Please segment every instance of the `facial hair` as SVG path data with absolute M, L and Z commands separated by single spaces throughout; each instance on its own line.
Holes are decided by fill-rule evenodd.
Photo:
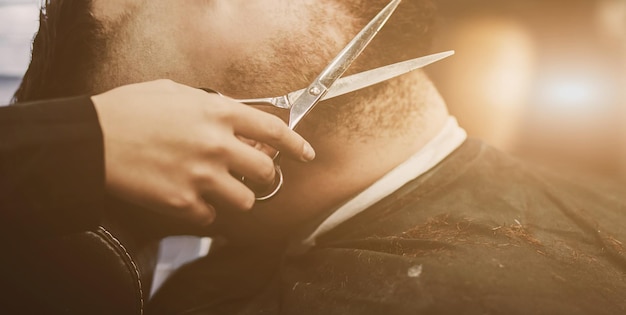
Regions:
M 220 90 L 228 95 L 241 98 L 274 96 L 307 86 L 341 49 L 354 36 L 387 4 L 388 0 L 321 0 L 307 6 L 311 13 L 306 17 L 302 17 L 302 34 L 295 34 L 290 30 L 275 34 L 266 45 L 259 47 L 252 53 L 238 59 L 232 59 L 227 68 L 227 75 L 237 80 L 221 83 Z M 430 0 L 404 0 L 384 28 L 349 69 L 346 75 L 405 60 L 418 57 L 426 52 L 430 44 L 434 12 L 434 7 Z M 330 34 L 338 32 L 342 38 Z
M 339 132 L 344 131 L 343 136 L 362 139 L 380 134 L 382 129 L 392 132 L 404 128 L 402 117 L 417 109 L 415 104 L 405 98 L 406 93 L 413 83 L 405 77 L 381 83 L 322 103 L 313 113 L 317 118 L 308 125 L 313 132 L 322 133 L 326 130 L 338 131 L 336 126 L 340 125 Z M 348 70 L 346 75 L 352 74 L 422 56 L 427 54 L 432 40 L 432 35 L 435 22 L 435 7 L 431 0 L 404 0 L 380 32 L 372 41 L 362 54 Z M 387 4 L 389 0 L 333 0 L 342 6 L 344 12 L 352 18 L 352 36 L 368 23 Z M 382 105 L 387 103 L 391 106 L 372 106 L 375 102 Z M 382 107 L 388 108 L 383 112 Z
M 235 97 L 260 97 L 275 96 L 306 87 L 342 48 L 387 4 L 389 0 L 319 0 L 309 7 L 311 13 L 302 33 L 295 37 L 293 33 L 288 32 L 276 34 L 270 43 L 244 59 L 233 61 L 229 67 L 229 77 L 237 77 L 237 81 L 220 88 L 228 95 Z M 345 75 L 352 74 L 397 62 L 418 57 L 426 53 L 431 41 L 431 32 L 434 20 L 434 7 L 430 0 L 404 0 L 383 29 L 348 70 Z M 316 108 L 303 122 L 300 128 L 321 136 L 330 130 L 341 133 L 345 136 L 368 136 L 371 132 L 370 124 L 391 127 L 398 124 L 394 115 L 390 112 L 382 112 L 368 105 L 379 98 L 390 99 L 386 96 L 401 96 L 405 87 L 401 84 L 390 85 L 386 82 L 335 99 L 322 102 Z M 269 108 L 267 110 L 286 119 L 286 112 Z M 342 34 L 343 38 L 329 36 L 333 31 Z
M 235 97 L 262 97 L 279 95 L 307 86 L 352 37 L 372 19 L 388 1 L 386 0 L 321 0 L 312 8 L 314 12 L 303 31 L 296 38 L 292 32 L 277 33 L 267 45 L 258 48 L 255 54 L 250 54 L 240 59 L 232 61 L 228 68 L 228 76 L 238 80 L 224 83 L 218 88 L 226 94 Z M 393 98 L 405 98 L 406 85 L 401 81 L 394 80 L 331 100 L 320 103 L 312 113 L 303 120 L 303 127 L 307 129 L 308 136 L 323 137 L 325 132 L 331 132 L 338 137 L 348 137 L 352 135 L 367 136 L 389 127 L 400 128 L 398 119 L 406 114 L 406 108 L 415 107 L 414 103 L 402 105 Z M 418 56 L 425 53 L 428 42 L 431 9 L 424 0 L 405 0 L 383 30 L 358 59 L 346 75 Z M 256 209 L 251 213 L 242 214 L 228 211 L 220 214 L 213 227 L 220 234 L 244 242 L 248 239 L 240 234 L 243 229 L 249 235 L 262 236 L 268 241 L 280 239 L 288 232 L 261 219 L 263 215 Z M 328 25 L 330 29 L 338 30 L 343 36 L 340 41 L 330 35 L 323 25 Z M 395 103 L 392 109 L 381 110 L 381 106 L 370 106 L 384 101 Z M 330 6 L 341 9 L 330 15 Z M 422 21 L 422 16 L 430 17 Z
M 358 60 L 353 67 L 355 71 L 361 71 L 421 56 L 427 52 L 430 46 L 435 14 L 435 7 L 431 0 L 404 0 L 377 36 Z M 343 6 L 345 11 L 357 19 L 357 24 L 364 26 L 390 1 L 387 0 L 343 0 L 338 1 Z

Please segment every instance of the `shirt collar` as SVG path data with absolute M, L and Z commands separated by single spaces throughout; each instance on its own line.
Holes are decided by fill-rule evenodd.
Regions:
M 372 185 L 344 204 L 323 221 L 315 230 L 315 231 L 302 241 L 301 246 L 310 247 L 314 246 L 317 238 L 321 235 L 329 231 L 363 211 L 397 190 L 409 182 L 427 172 L 441 162 L 461 145 L 467 138 L 467 133 L 459 126 L 457 121 L 454 117 L 450 116 L 438 135 L 428 142 L 422 149 L 398 166 Z

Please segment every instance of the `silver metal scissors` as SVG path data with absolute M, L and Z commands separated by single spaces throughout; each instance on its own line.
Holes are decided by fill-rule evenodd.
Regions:
M 350 43 L 346 46 L 307 88 L 276 97 L 234 100 L 251 105 L 272 105 L 276 107 L 290 110 L 289 126 L 293 131 L 301 121 L 320 101 L 332 98 L 376 84 L 409 72 L 440 60 L 455 53 L 451 51 L 440 53 L 406 61 L 367 71 L 340 79 L 347 69 L 358 57 L 382 28 L 400 4 L 401 0 L 392 0 L 379 14 L 362 29 Z M 283 185 L 284 179 L 280 166 L 280 151 L 274 157 L 276 176 L 275 182 L 271 186 L 261 187 L 246 182 L 245 178 L 241 179 L 255 192 L 257 201 L 268 200 L 277 194 Z M 219 93 L 213 90 L 204 89 L 205 91 Z
M 332 85 L 328 92 L 320 101 L 324 101 L 377 84 L 424 67 L 453 55 L 455 51 L 445 51 L 385 66 L 369 70 L 341 78 Z M 233 99 L 235 101 L 249 105 L 270 105 L 282 109 L 291 109 L 296 99 L 305 92 L 304 88 L 281 96 L 260 98 L 242 99 Z M 209 89 L 204 89 L 211 92 L 219 93 Z

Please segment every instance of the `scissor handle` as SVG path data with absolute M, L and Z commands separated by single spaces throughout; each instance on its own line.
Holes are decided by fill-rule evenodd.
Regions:
M 279 153 L 277 153 L 273 160 L 274 161 L 275 177 L 273 182 L 268 185 L 262 185 L 254 183 L 249 182 L 245 177 L 242 177 L 242 182 L 255 193 L 255 200 L 260 201 L 265 201 L 270 199 L 278 193 L 282 187 L 284 182 L 284 177 L 279 163 L 280 157 Z
M 241 177 L 241 181 L 249 188 L 255 193 L 255 199 L 258 201 L 265 201 L 275 196 L 279 192 L 283 185 L 284 177 L 279 163 L 280 157 L 280 152 L 277 152 L 273 159 L 274 163 L 275 173 L 275 179 L 271 184 L 267 185 L 261 185 L 248 181 L 245 177 Z M 208 93 L 213 93 L 222 96 L 219 92 L 209 88 L 199 88 Z M 263 102 L 264 103 L 274 104 L 271 101 Z

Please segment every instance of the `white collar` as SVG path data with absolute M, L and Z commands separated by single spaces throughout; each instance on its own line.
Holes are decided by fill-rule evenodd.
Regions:
M 315 245 L 316 238 L 329 231 L 363 211 L 397 190 L 409 182 L 425 173 L 434 167 L 442 161 L 460 146 L 467 138 L 467 133 L 458 125 L 457 121 L 454 117 L 450 116 L 448 120 L 438 135 L 431 140 L 419 151 L 404 162 L 392 170 L 379 180 L 352 199 L 345 203 L 324 221 L 317 228 L 312 234 L 302 241 L 302 245 L 309 247 Z

